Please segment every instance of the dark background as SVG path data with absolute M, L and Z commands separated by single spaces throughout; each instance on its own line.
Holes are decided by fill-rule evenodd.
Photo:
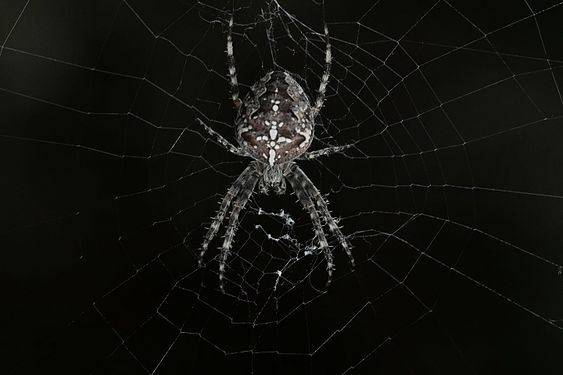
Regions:
M 0 237 L 2 373 L 11 374 L 282 374 L 532 374 L 561 374 L 563 346 L 563 193 L 563 100 L 563 4 L 551 0 L 507 1 L 296 1 L 262 2 L 115 0 L 89 1 L 7 1 L 0 2 Z M 354 142 L 349 152 L 299 164 L 331 202 L 331 207 L 354 246 L 357 267 L 352 271 L 333 237 L 337 272 L 328 290 L 322 256 L 305 256 L 304 251 L 313 244 L 311 222 L 292 196 L 254 196 L 243 216 L 229 265 L 226 296 L 218 291 L 215 257 L 221 236 L 210 246 L 205 270 L 197 271 L 197 252 L 218 201 L 249 161 L 227 153 L 212 141 L 196 121 L 197 116 L 232 141 L 234 112 L 229 98 L 225 50 L 226 23 L 235 10 L 234 44 L 241 92 L 274 66 L 292 72 L 311 96 L 318 85 L 324 56 L 323 22 L 329 25 L 333 50 L 333 73 L 312 148 Z M 284 273 L 274 290 L 277 269 Z M 291 226 L 279 210 L 296 220 Z

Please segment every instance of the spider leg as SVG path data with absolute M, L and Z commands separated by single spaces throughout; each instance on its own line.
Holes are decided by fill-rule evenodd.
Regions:
M 346 144 L 348 145 L 338 146 L 333 146 L 309 152 L 307 152 L 300 157 L 300 159 L 304 159 L 309 160 L 317 158 L 317 157 L 338 153 L 349 148 L 353 146 L 353 144 Z
M 241 156 L 246 156 L 246 154 L 241 150 L 235 146 L 218 133 L 205 124 L 201 119 L 197 118 L 196 119 L 212 137 L 214 137 L 218 143 L 222 146 L 228 151 L 236 155 Z
M 330 76 L 330 72 L 332 59 L 331 48 L 327 25 L 325 23 L 324 30 L 326 40 L 325 59 L 325 67 L 318 90 L 318 94 L 315 103 L 314 107 L 312 108 L 313 118 L 319 113 L 321 108 L 323 105 L 325 97 L 326 89 Z
M 205 236 L 199 256 L 199 266 L 202 267 L 203 258 L 207 250 L 210 243 L 218 231 L 232 201 L 239 193 L 253 173 L 254 167 L 251 165 L 245 169 L 230 187 L 221 202 L 220 207 L 209 228 Z
M 351 250 L 351 245 L 342 232 L 336 221 L 330 213 L 327 203 L 319 191 L 303 171 L 296 165 L 293 170 L 296 179 L 300 180 L 302 185 L 309 195 L 310 195 L 311 199 L 315 201 L 324 220 L 327 224 L 332 234 L 336 236 L 339 242 L 345 251 L 350 261 L 351 267 L 355 267 L 355 262 Z
M 239 93 L 238 82 L 236 73 L 236 69 L 233 51 L 232 35 L 233 21 L 232 16 L 229 22 L 229 27 L 227 37 L 227 48 L 228 66 L 230 82 L 232 99 L 234 104 L 237 109 L 242 105 L 242 101 L 239 97 Z
M 219 273 L 220 289 L 224 294 L 224 286 L 223 284 L 225 265 L 231 249 L 233 239 L 238 227 L 238 219 L 241 212 L 252 194 L 259 177 L 254 173 L 255 167 L 251 165 L 251 169 L 244 181 L 237 198 L 234 202 L 231 212 L 220 255 L 219 266 Z
M 324 233 L 318 212 L 315 207 L 315 203 L 307 193 L 307 189 L 304 185 L 304 181 L 297 174 L 290 173 L 287 177 L 295 193 L 305 210 L 309 213 L 314 230 L 315 235 L 318 240 L 321 249 L 325 257 L 327 264 L 327 269 L 328 277 L 326 285 L 330 285 L 332 278 L 332 274 L 334 269 L 333 256 L 328 244 L 325 233 Z

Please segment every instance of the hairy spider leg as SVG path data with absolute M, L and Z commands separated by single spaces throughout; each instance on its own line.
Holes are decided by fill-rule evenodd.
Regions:
M 230 81 L 231 93 L 232 100 L 234 104 L 237 109 L 241 107 L 242 103 L 241 99 L 239 97 L 239 93 L 238 82 L 236 72 L 236 68 L 233 50 L 232 34 L 233 22 L 232 16 L 229 21 L 229 25 L 227 37 L 227 46 L 228 68 Z
M 222 136 L 216 132 L 204 123 L 201 119 L 198 118 L 196 119 L 212 137 L 216 138 L 217 142 L 222 146 L 228 151 L 236 155 L 241 156 L 246 156 L 246 154 L 239 148 L 238 148 L 231 143 Z
M 352 246 L 351 245 L 342 232 L 336 221 L 332 216 L 328 208 L 328 204 L 319 191 L 305 173 L 296 165 L 294 166 L 293 171 L 295 178 L 301 181 L 302 185 L 307 192 L 311 199 L 315 201 L 319 209 L 321 216 L 324 220 L 332 234 L 336 236 L 339 242 L 345 251 L 349 259 L 352 269 L 356 265 L 351 251 Z
M 219 275 L 220 289 L 224 294 L 224 286 L 223 282 L 225 266 L 227 259 L 228 258 L 234 237 L 238 228 L 238 223 L 239 215 L 250 198 L 259 179 L 259 178 L 255 170 L 255 166 L 251 164 L 252 171 L 248 174 L 240 191 L 238 196 L 234 202 L 233 205 L 221 250 L 219 264 Z
M 209 244 L 215 236 L 221 225 L 232 201 L 245 186 L 247 182 L 255 172 L 255 167 L 251 164 L 243 171 L 231 186 L 222 200 L 219 209 L 210 226 L 205 236 L 199 256 L 199 266 L 202 267 L 203 258 L 208 248 Z
M 318 90 L 318 94 L 316 99 L 315 104 L 312 109 L 313 119 L 319 113 L 324 103 L 325 97 L 326 89 L 330 76 L 331 64 L 332 60 L 331 47 L 327 24 L 325 24 L 324 29 L 325 36 L 326 40 L 325 59 L 325 67 Z
M 325 257 L 327 264 L 327 270 L 328 276 L 326 286 L 330 285 L 332 278 L 332 274 L 334 269 L 333 256 L 328 244 L 325 233 L 324 233 L 319 215 L 315 207 L 315 204 L 308 194 L 305 186 L 306 182 L 300 174 L 290 173 L 287 177 L 298 199 L 305 210 L 309 213 L 312 223 L 315 235 L 318 241 L 319 246 Z
M 338 153 L 349 148 L 353 146 L 353 144 L 346 144 L 348 145 L 336 146 L 332 146 L 318 150 L 313 151 L 304 153 L 303 155 L 298 158 L 300 159 L 309 160 L 314 159 L 318 157 L 324 156 L 336 153 Z

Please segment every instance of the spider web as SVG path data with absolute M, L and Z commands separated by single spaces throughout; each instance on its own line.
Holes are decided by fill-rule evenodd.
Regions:
M 281 373 L 511 373 L 558 373 L 563 342 L 562 264 L 563 192 L 561 166 L 563 50 L 561 40 L 562 2 L 548 0 L 492 2 L 447 1 L 303 2 L 242 2 L 122 0 L 89 1 L 4 1 L 0 8 L 0 149 L 3 173 L 2 248 L 4 372 L 11 374 L 74 374 Z M 206 255 L 205 269 L 198 269 L 196 254 L 220 199 L 249 161 L 225 152 L 198 124 L 197 117 L 233 142 L 233 111 L 228 88 L 225 47 L 227 21 L 235 11 L 234 46 L 241 92 L 274 66 L 291 71 L 311 96 L 318 85 L 324 60 L 323 24 L 329 25 L 333 58 L 332 75 L 311 150 L 331 145 L 355 144 L 344 153 L 299 164 L 324 195 L 354 247 L 356 267 L 352 270 L 337 240 L 330 236 L 337 267 L 331 287 L 325 289 L 325 262 L 317 250 L 309 218 L 292 195 L 254 195 L 243 215 L 226 272 L 226 295 L 218 290 L 217 238 Z

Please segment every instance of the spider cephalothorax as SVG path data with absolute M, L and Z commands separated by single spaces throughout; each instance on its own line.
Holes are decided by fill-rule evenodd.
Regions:
M 239 94 L 231 35 L 233 23 L 231 18 L 227 40 L 227 52 L 232 98 L 237 111 L 236 122 L 236 135 L 239 147 L 235 146 L 198 119 L 202 125 L 221 145 L 234 154 L 254 159 L 231 186 L 222 201 L 219 209 L 205 237 L 200 254 L 200 265 L 211 241 L 217 232 L 232 202 L 231 212 L 219 259 L 219 276 L 221 289 L 223 289 L 224 269 L 238 224 L 238 218 L 258 182 L 262 193 L 267 193 L 271 190 L 280 195 L 285 192 L 287 179 L 301 203 L 310 215 L 317 241 L 326 258 L 328 277 L 327 284 L 330 283 L 334 267 L 332 254 L 322 227 L 322 221 L 326 224 L 332 234 L 336 236 L 349 257 L 352 267 L 354 263 L 350 245 L 328 210 L 327 203 L 318 190 L 301 169 L 295 164 L 294 160 L 314 158 L 343 150 L 349 146 L 330 147 L 311 152 L 307 151 L 313 140 L 315 118 L 323 105 L 326 88 L 330 76 L 331 52 L 327 27 L 325 27 L 326 46 L 325 55 L 325 68 L 314 105 L 312 105 L 307 95 L 290 73 L 283 71 L 270 71 L 253 85 L 243 101 L 239 98 Z

